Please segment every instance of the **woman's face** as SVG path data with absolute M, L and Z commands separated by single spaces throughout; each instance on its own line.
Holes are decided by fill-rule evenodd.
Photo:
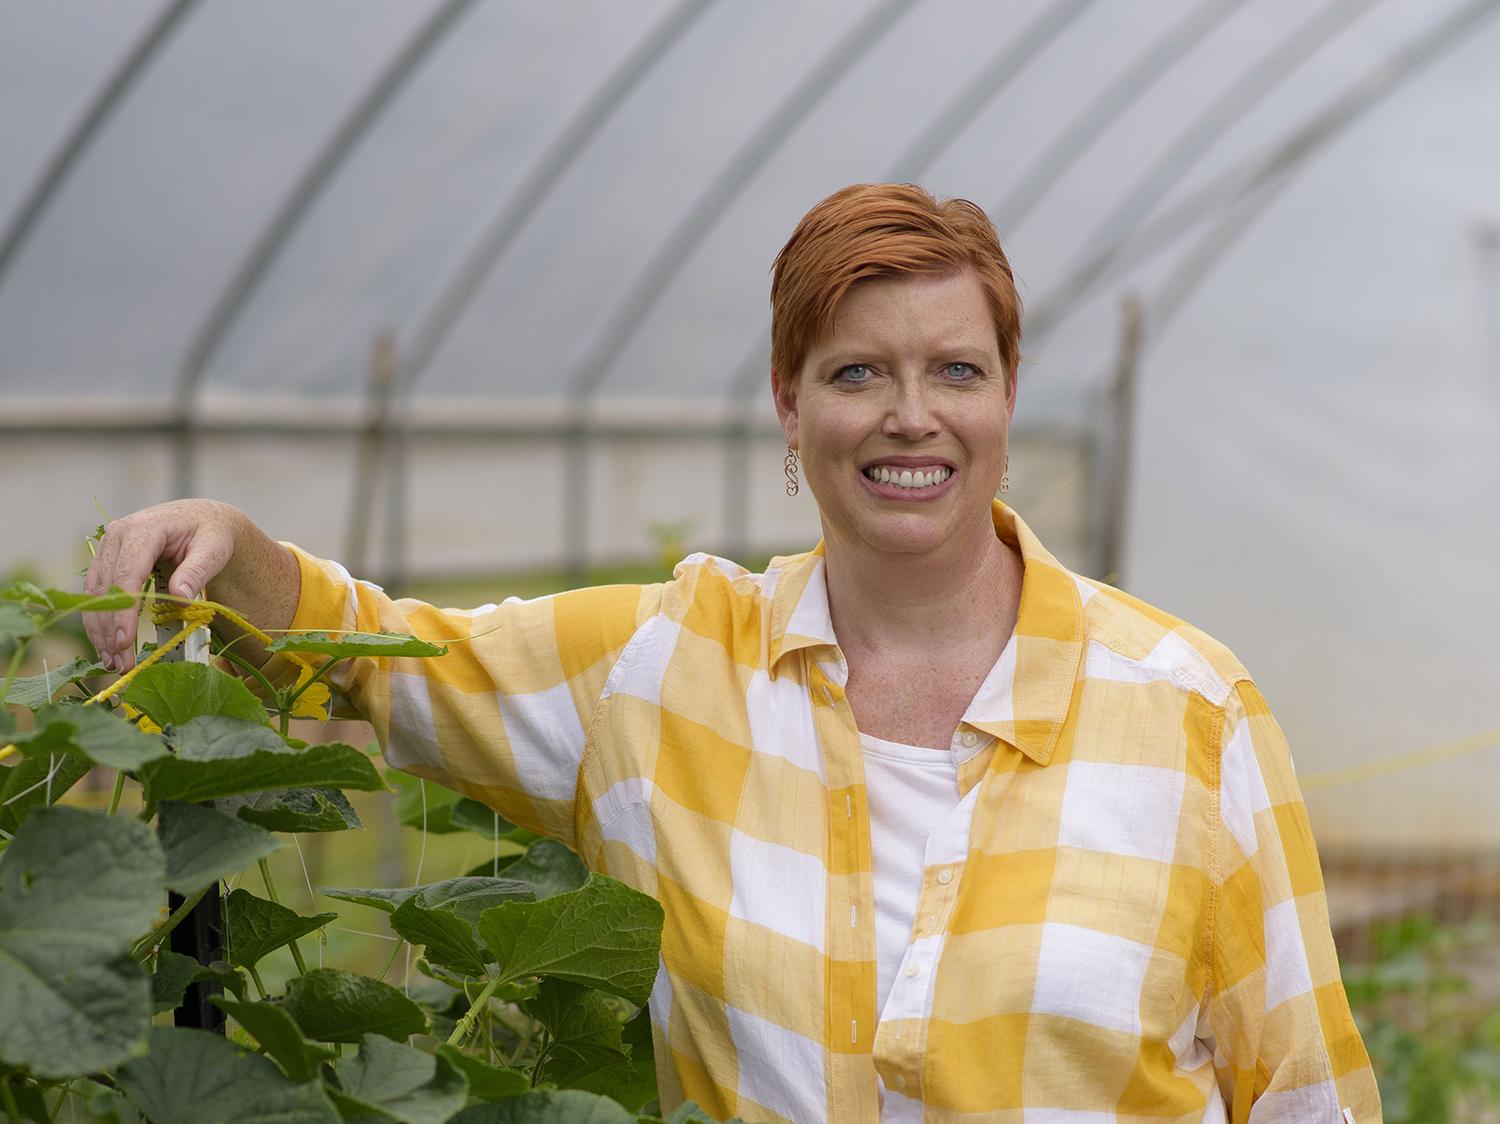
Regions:
M 1015 404 L 1014 383 L 1002 366 L 994 323 L 981 286 L 971 270 L 950 273 L 876 279 L 855 284 L 838 307 L 833 331 L 811 350 L 794 382 L 773 372 L 773 389 L 788 445 L 799 451 L 806 477 L 820 507 L 826 538 L 884 554 L 922 554 L 991 528 L 990 504 L 1005 471 L 1008 428 Z

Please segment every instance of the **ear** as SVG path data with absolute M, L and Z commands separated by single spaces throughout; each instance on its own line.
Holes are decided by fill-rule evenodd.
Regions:
M 1008 424 L 1013 422 L 1014 414 L 1017 402 L 1018 388 L 1018 371 L 1011 373 L 1008 379 L 1007 409 L 1008 419 Z
M 774 404 L 789 448 L 797 449 L 798 418 L 795 383 L 784 377 L 774 369 L 770 372 Z

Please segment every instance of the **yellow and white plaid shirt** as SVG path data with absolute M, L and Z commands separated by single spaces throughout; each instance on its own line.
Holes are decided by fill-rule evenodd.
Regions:
M 995 503 L 996 533 L 1020 548 L 1025 569 L 1016 631 L 954 733 L 960 803 L 929 837 L 915 925 L 885 1006 L 876 1010 L 876 944 L 868 809 L 859 739 L 827 600 L 822 550 L 776 560 L 760 575 L 703 554 L 686 559 L 664 585 L 599 587 L 460 612 L 399 600 L 301 552 L 302 592 L 293 628 L 397 629 L 432 638 L 474 635 L 440 660 L 366 659 L 344 665 L 337 683 L 375 728 L 391 764 L 473 795 L 517 823 L 570 845 L 588 864 L 657 898 L 665 908 L 661 967 L 650 1003 L 663 1108 L 690 1097 L 716 1116 L 778 1121 L 997 1121 L 1030 1124 L 1189 1121 L 1374 1123 L 1381 1118 L 1375 1082 L 1340 982 L 1317 857 L 1283 737 L 1258 690 L 1229 651 L 1189 625 L 1061 566 L 1010 509 Z

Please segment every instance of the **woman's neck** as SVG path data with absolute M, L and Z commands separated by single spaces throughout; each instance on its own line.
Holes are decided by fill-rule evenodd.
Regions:
M 1023 563 L 1017 550 L 999 538 L 987 517 L 984 528 L 931 554 L 878 554 L 831 537 L 825 540 L 827 586 L 834 631 L 845 654 L 931 653 L 936 647 L 962 651 L 993 647 L 996 659 L 1014 627 L 1019 604 Z

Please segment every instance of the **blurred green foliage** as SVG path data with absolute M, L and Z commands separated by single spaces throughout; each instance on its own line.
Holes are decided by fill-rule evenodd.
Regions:
M 1343 977 L 1349 999 L 1377 1075 L 1386 1124 L 1468 1124 L 1500 1118 L 1500 1003 L 1476 986 L 1473 972 L 1464 972 L 1465 962 L 1494 942 L 1494 927 L 1486 922 L 1444 926 L 1429 916 L 1415 915 L 1378 926 L 1372 933 L 1373 954 L 1368 963 L 1343 966 Z

